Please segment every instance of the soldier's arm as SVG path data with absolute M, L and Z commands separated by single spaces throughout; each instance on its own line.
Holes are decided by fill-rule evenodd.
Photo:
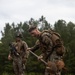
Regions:
M 39 49 L 39 44 L 40 46 L 39 41 L 38 39 L 33 47 L 31 47 L 31 51 L 33 51 L 33 52 Z
M 10 45 L 15 45 L 14 44 L 14 42 L 11 42 L 13 43 L 9 44 L 9 51 L 10 49 L 8 57 L 12 57 L 12 49 Z
M 11 50 L 8 55 L 8 60 L 11 60 L 12 59 Z
M 25 56 L 23 57 L 28 58 L 29 52 L 28 50 L 27 52 L 28 46 L 26 42 L 24 42 L 23 46 L 24 44 L 24 48 Z
M 28 47 L 27 43 L 25 41 L 24 43 L 24 50 L 26 51 Z

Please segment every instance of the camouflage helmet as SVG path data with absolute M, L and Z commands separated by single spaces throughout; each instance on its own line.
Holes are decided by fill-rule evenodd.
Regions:
M 30 32 L 38 27 L 34 26 L 29 26 L 28 32 L 29 31 Z
M 22 34 L 18 33 L 18 35 L 17 33 L 15 37 L 18 38 L 16 37 L 22 38 L 23 37 Z

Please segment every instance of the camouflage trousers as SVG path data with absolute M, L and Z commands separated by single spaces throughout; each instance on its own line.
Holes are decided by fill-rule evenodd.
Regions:
M 61 60 L 61 56 L 58 56 L 55 51 L 50 55 L 50 56 L 47 61 L 56 62 L 57 60 Z M 48 70 L 46 68 L 45 71 L 45 75 L 61 75 L 61 71 L 58 71 L 54 74 L 50 74 Z
M 13 63 L 13 67 L 15 74 L 16 75 L 24 75 L 23 64 L 22 63 L 22 59 L 20 58 L 18 58 L 14 60 Z

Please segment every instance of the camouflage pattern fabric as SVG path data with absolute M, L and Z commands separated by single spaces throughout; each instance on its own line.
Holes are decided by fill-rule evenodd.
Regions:
M 19 54 L 19 56 L 16 56 L 10 52 L 11 57 L 12 55 L 13 61 L 13 66 L 15 74 L 16 75 L 24 75 L 23 64 L 27 64 L 26 63 L 29 53 L 27 51 L 28 46 L 27 46 L 26 42 L 22 41 L 18 42 L 13 42 L 12 44 L 14 45 L 16 49 Z
M 61 60 L 62 58 L 62 56 L 58 55 L 55 49 L 50 56 L 49 56 L 47 60 L 46 58 L 53 49 L 53 42 L 51 38 L 52 38 L 52 35 L 46 32 L 42 32 L 44 33 L 41 33 L 40 37 L 39 35 L 38 38 L 39 39 L 36 43 L 35 46 L 30 49 L 33 51 L 35 51 L 40 48 L 41 51 L 42 49 L 42 54 L 41 55 L 43 56 L 44 60 L 48 62 L 49 61 L 56 62 L 57 60 Z M 47 70 L 46 68 L 45 73 L 45 75 L 50 75 L 50 74 Z M 54 75 L 58 74 L 56 75 L 58 75 L 62 74 L 59 72 L 55 74 Z

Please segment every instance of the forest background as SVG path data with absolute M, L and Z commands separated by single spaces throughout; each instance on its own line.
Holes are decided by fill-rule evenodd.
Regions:
M 6 23 L 3 31 L 1 31 L 2 35 L 1 41 L 0 44 L 0 75 L 14 75 L 13 71 L 12 62 L 13 61 L 8 61 L 7 56 L 8 58 L 9 50 L 9 43 L 13 41 L 15 41 L 15 35 L 17 30 L 20 30 L 21 31 L 23 36 L 23 40 L 27 42 L 28 46 L 30 47 L 34 46 L 35 43 L 37 39 L 36 39 L 30 35 L 28 31 L 29 25 L 29 24 L 32 25 L 32 24 L 36 25 L 39 29 L 41 31 L 47 29 L 52 29 L 60 34 L 63 41 L 64 41 L 65 49 L 66 47 L 66 52 L 64 58 L 65 63 L 67 68 L 68 68 L 68 72 L 64 73 L 66 72 L 63 72 L 62 75 L 74 75 L 75 73 L 75 24 L 72 22 L 71 21 L 67 23 L 66 21 L 61 19 L 54 23 L 54 25 L 52 25 L 49 23 L 48 22 L 45 18 L 44 16 L 40 16 L 42 17 L 40 18 L 37 20 L 36 20 L 32 18 L 28 21 L 26 21 L 23 23 L 21 22 L 15 25 L 15 23 L 9 24 L 10 23 Z M 28 59 L 27 61 L 26 70 L 26 74 L 29 75 L 43 75 L 44 71 L 44 64 L 37 60 L 35 56 L 34 58 L 34 56 L 30 54 Z M 35 53 L 39 55 L 40 54 L 40 50 L 39 50 Z

